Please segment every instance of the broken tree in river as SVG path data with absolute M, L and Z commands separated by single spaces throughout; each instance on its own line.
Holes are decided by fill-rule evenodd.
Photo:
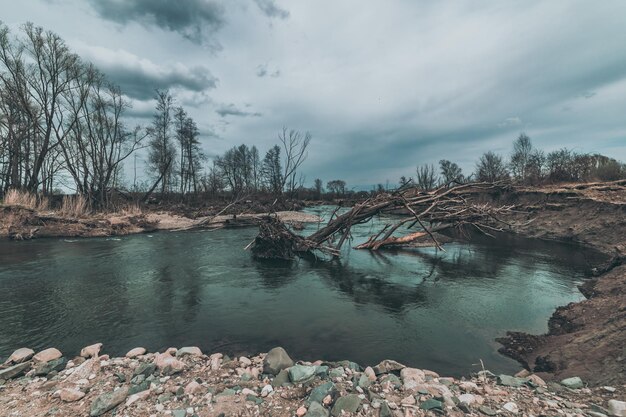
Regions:
M 387 247 L 409 244 L 423 238 L 429 238 L 434 246 L 442 249 L 435 233 L 446 229 L 455 228 L 471 227 L 486 235 L 491 231 L 499 231 L 508 224 L 499 219 L 499 215 L 511 210 L 512 206 L 503 206 L 497 207 L 472 201 L 479 192 L 504 190 L 506 185 L 499 183 L 469 183 L 450 187 L 442 187 L 430 192 L 424 192 L 412 187 L 405 187 L 390 193 L 383 193 L 357 204 L 344 214 L 338 215 L 336 210 L 326 225 L 308 237 L 297 235 L 273 215 L 260 225 L 260 232 L 250 246 L 255 257 L 271 259 L 292 259 L 296 256 L 317 251 L 334 256 L 339 256 L 342 245 L 349 239 L 352 226 L 368 222 L 375 216 L 386 213 L 404 213 L 407 217 L 401 218 L 394 223 L 387 224 L 376 234 L 354 249 L 378 250 Z M 393 236 L 403 225 L 408 229 L 418 228 L 415 232 L 405 235 Z

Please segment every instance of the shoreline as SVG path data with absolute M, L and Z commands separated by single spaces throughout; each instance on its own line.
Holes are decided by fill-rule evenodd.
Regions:
M 493 416 L 498 415 L 544 415 L 549 414 L 622 416 L 626 385 L 587 388 L 585 382 L 575 378 L 556 383 L 546 382 L 536 375 L 523 371 L 515 376 L 491 374 L 488 370 L 460 379 L 441 376 L 432 371 L 407 367 L 392 360 L 385 360 L 372 367 L 363 368 L 354 362 L 294 361 L 283 348 L 278 348 L 250 357 L 231 358 L 220 353 L 206 355 L 197 347 L 170 348 L 161 353 L 148 353 L 143 347 L 134 348 L 123 357 L 112 358 L 100 352 L 103 345 L 99 343 L 82 348 L 81 355 L 68 360 L 54 347 L 37 353 L 24 348 L 13 353 L 9 368 L 0 369 L 0 409 L 13 415 L 48 416 L 100 415 L 198 417 L 243 416 L 303 417 L 358 416 L 395 417 L 447 414 L 453 416 L 467 414 Z M 3 376 L 13 376 L 2 382 Z

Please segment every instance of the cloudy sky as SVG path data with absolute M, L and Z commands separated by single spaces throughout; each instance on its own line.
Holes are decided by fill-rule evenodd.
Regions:
M 28 0 L 18 1 L 2 0 L 1 19 L 13 29 L 28 21 L 59 33 L 76 52 L 94 63 L 121 86 L 133 103 L 132 116 L 140 123 L 149 124 L 154 88 L 169 89 L 200 125 L 205 152 L 214 156 L 239 143 L 255 144 L 263 152 L 276 141 L 276 134 L 283 126 L 312 132 L 313 140 L 304 170 L 309 183 L 317 176 L 325 181 L 342 177 L 353 187 L 388 181 L 396 183 L 400 175 L 414 176 L 415 166 L 448 158 L 471 172 L 480 153 L 490 149 L 508 155 L 512 140 L 524 130 L 538 146 L 547 151 L 566 146 L 581 152 L 599 152 L 626 161 L 626 2 L 619 0 L 588 1 L 564 0 L 539 1 L 327 0 Z

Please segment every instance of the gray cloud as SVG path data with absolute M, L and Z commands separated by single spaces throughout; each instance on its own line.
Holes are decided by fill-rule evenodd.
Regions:
M 126 24 L 130 22 L 138 22 L 147 26 L 154 26 L 177 33 L 194 42 L 199 43 L 206 42 L 216 48 L 220 46 L 212 36 L 224 25 L 224 7 L 217 2 L 206 0 L 186 0 L 182 1 L 160 0 L 87 0 L 102 18 L 122 24 Z
M 267 16 L 271 18 L 275 18 L 286 19 L 290 15 L 288 11 L 277 6 L 274 0 L 254 0 L 257 5 L 263 13 Z
M 257 66 L 256 71 L 256 75 L 261 78 L 267 76 L 269 76 L 273 78 L 277 78 L 281 75 L 281 71 L 278 69 L 271 70 L 268 68 L 268 64 L 261 64 Z
M 235 104 L 232 103 L 228 104 L 224 104 L 219 107 L 215 112 L 223 118 L 228 116 L 243 117 L 261 117 L 263 113 L 246 111 L 239 109 Z M 248 104 L 246 107 L 250 107 Z
M 111 50 L 106 48 L 80 45 L 79 52 L 83 57 L 92 62 L 101 70 L 115 83 L 119 85 L 124 93 L 133 98 L 143 100 L 154 97 L 155 89 L 179 89 L 190 92 L 203 94 L 208 90 L 215 88 L 218 80 L 212 74 L 209 69 L 201 65 L 190 67 L 180 63 L 176 63 L 168 65 L 159 65 L 147 59 L 142 58 L 123 50 Z M 193 96 L 188 102 L 200 104 L 207 101 Z

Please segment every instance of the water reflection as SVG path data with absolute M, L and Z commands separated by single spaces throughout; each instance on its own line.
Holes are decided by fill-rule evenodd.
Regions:
M 243 248 L 256 234 L 254 228 L 211 232 L 166 233 L 131 236 L 116 240 L 98 239 L 74 241 L 48 240 L 29 242 L 0 242 L 0 358 L 23 345 L 38 349 L 53 346 L 74 355 L 86 344 L 102 341 L 108 354 L 122 354 L 139 344 L 153 350 L 170 346 L 197 345 L 207 351 L 256 353 L 283 344 L 296 358 L 333 360 L 349 358 L 365 364 L 391 357 L 411 365 L 428 367 L 444 373 L 466 373 L 479 358 L 484 359 L 495 372 L 515 369 L 515 363 L 497 354 L 494 339 L 509 329 L 542 332 L 553 309 L 581 297 L 575 288 L 596 256 L 570 246 L 516 239 L 478 240 L 471 244 L 453 243 L 446 246 L 446 253 L 428 247 L 376 253 L 346 249 L 343 258 L 326 263 L 312 257 L 294 262 L 255 262 Z M 353 245 L 364 239 L 381 224 L 370 223 L 355 228 Z M 389 221 L 383 217 L 375 222 Z

